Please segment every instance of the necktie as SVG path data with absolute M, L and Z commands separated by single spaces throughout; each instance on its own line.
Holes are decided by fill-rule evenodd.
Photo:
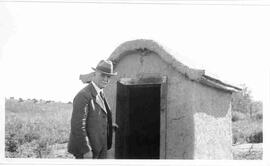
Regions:
M 100 91 L 100 95 L 103 100 L 104 102 L 105 100 L 105 98 L 102 91 Z
M 105 100 L 105 99 L 104 95 L 102 91 L 99 92 L 101 93 L 99 93 L 101 98 L 102 98 L 103 101 L 102 102 L 104 106 L 105 111 L 106 111 Z

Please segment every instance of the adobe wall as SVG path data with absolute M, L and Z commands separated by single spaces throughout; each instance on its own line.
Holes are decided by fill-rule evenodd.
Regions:
M 174 70 L 171 66 L 164 63 L 162 59 L 158 57 L 154 52 L 146 56 L 142 56 L 138 54 L 134 53 L 124 57 L 118 64 L 114 70 L 118 72 L 118 76 L 112 79 L 110 85 L 107 86 L 105 90 L 108 100 L 112 108 L 113 116 L 113 121 L 115 121 L 116 97 L 116 80 L 127 77 L 130 78 L 136 78 L 137 73 L 161 73 L 168 76 L 167 108 L 167 145 L 166 158 L 185 159 L 190 158 L 188 159 L 193 159 L 193 148 L 194 132 L 193 119 L 192 112 L 190 91 L 192 87 L 189 85 L 191 82 L 183 76 Z M 112 157 L 114 154 L 114 148 L 109 152 Z
M 231 144 L 230 107 L 230 95 L 202 85 L 196 82 L 190 80 L 175 70 L 169 65 L 162 60 L 159 56 L 152 52 L 146 56 L 143 56 L 138 53 L 133 53 L 127 56 L 123 57 L 115 69 L 118 73 L 118 75 L 112 79 L 110 84 L 106 87 L 105 92 L 113 113 L 113 121 L 115 121 L 116 97 L 116 81 L 126 77 L 129 78 L 136 78 L 137 73 L 159 73 L 168 76 L 167 109 L 167 117 L 166 158 L 171 159 L 231 159 L 231 154 L 230 150 Z M 113 147 L 109 152 L 110 159 L 114 157 L 114 141 L 113 143 Z
M 194 84 L 194 87 L 192 91 L 192 107 L 194 114 L 194 131 L 195 135 L 194 139 L 194 159 L 232 159 L 232 151 L 231 147 L 232 143 L 231 117 L 231 106 L 230 102 L 231 100 L 231 94 L 227 93 L 199 84 Z

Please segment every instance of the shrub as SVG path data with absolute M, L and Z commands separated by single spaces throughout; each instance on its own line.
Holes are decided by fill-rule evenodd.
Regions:
M 233 134 L 233 144 L 242 143 L 246 142 L 245 141 L 245 135 L 242 133 L 235 133 L 237 134 Z
M 34 141 L 32 140 L 37 140 L 41 137 L 40 136 L 38 133 L 30 132 L 28 134 L 27 132 L 24 136 L 24 138 L 25 142 L 29 142 L 27 143 Z
M 246 141 L 249 143 L 262 143 L 263 141 L 263 132 L 261 131 L 253 133 L 251 135 L 246 138 Z
M 238 140 L 238 137 L 235 135 L 233 135 L 233 144 L 237 144 Z
M 16 139 L 16 135 L 14 134 L 8 134 L 7 136 L 6 134 L 5 143 L 5 151 L 11 152 L 12 153 L 17 151 L 18 147 L 18 140 Z
M 263 115 L 264 114 L 260 113 L 255 116 L 256 118 L 256 120 L 262 120 L 263 119 Z
M 38 100 L 34 98 L 33 100 L 32 98 L 33 103 L 37 103 L 38 101 Z
M 234 111 L 232 113 L 232 122 L 234 122 L 245 119 L 246 117 L 246 115 L 240 112 Z
M 52 145 L 66 143 L 68 139 L 70 127 L 70 119 L 72 111 L 72 105 L 59 103 L 54 103 L 48 104 L 42 103 L 24 102 L 20 103 L 10 100 L 6 100 L 5 107 L 6 111 L 5 128 L 6 133 L 5 138 L 5 156 L 8 158 L 44 158 L 55 157 L 53 152 Z
M 234 115 L 232 117 L 232 122 L 235 122 L 239 120 L 240 118 L 238 116 Z
M 240 120 L 232 123 L 233 143 L 238 143 L 236 144 L 243 143 L 262 142 L 262 120 L 256 120 L 252 118 L 248 118 L 246 119 Z M 261 136 L 260 134 L 261 131 Z

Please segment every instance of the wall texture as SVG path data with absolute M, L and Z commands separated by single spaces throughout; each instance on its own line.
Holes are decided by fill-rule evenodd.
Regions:
M 195 136 L 194 145 L 194 159 L 232 159 L 232 141 L 231 118 L 231 103 L 230 105 L 231 98 L 231 94 L 218 90 L 204 86 L 200 84 L 195 84 L 192 93 L 192 108 L 194 115 L 194 132 Z
M 164 62 L 156 53 L 152 52 L 146 55 L 143 55 L 139 52 L 129 52 L 130 55 L 124 56 L 116 66 L 115 71 L 118 71 L 118 76 L 113 77 L 110 83 L 106 88 L 105 91 L 108 101 L 112 107 L 113 117 L 113 121 L 115 121 L 116 97 L 116 82 L 122 78 L 136 78 L 136 75 L 140 73 L 160 73 L 168 78 L 167 109 L 166 154 L 166 158 L 171 159 L 231 159 L 231 141 L 230 110 L 230 94 L 204 86 L 187 78 L 182 74 L 177 71 L 170 65 Z M 114 155 L 114 143 L 113 148 L 108 152 L 111 159 Z
M 161 75 L 168 75 L 168 83 L 167 106 L 167 142 L 166 140 L 167 146 L 166 150 L 167 158 L 175 158 L 179 159 L 190 158 L 191 160 L 193 153 L 193 144 L 194 130 L 191 110 L 190 99 L 187 87 L 190 81 L 181 74 L 177 72 L 169 65 L 163 62 L 163 61 L 159 56 L 154 53 L 151 53 L 146 56 L 143 56 L 137 53 L 132 54 L 124 57 L 116 67 L 115 69 L 118 73 L 118 76 L 113 79 L 108 87 L 106 87 L 105 92 L 108 97 L 108 99 L 113 111 L 113 118 L 115 121 L 116 93 L 116 81 L 122 78 L 136 78 L 137 73 L 161 73 Z

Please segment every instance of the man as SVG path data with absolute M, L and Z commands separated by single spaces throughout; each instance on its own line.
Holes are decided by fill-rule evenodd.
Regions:
M 97 68 L 91 68 L 95 71 L 91 82 L 76 95 L 73 101 L 73 110 L 71 120 L 71 129 L 69 141 L 68 146 L 68 152 L 74 155 L 76 159 L 91 158 L 107 158 L 107 150 L 111 149 L 112 143 L 112 117 L 110 108 L 104 96 L 103 92 L 103 88 L 105 88 L 108 83 L 111 76 L 117 75 L 118 74 L 113 72 L 113 65 L 111 61 L 103 60 L 98 63 Z

